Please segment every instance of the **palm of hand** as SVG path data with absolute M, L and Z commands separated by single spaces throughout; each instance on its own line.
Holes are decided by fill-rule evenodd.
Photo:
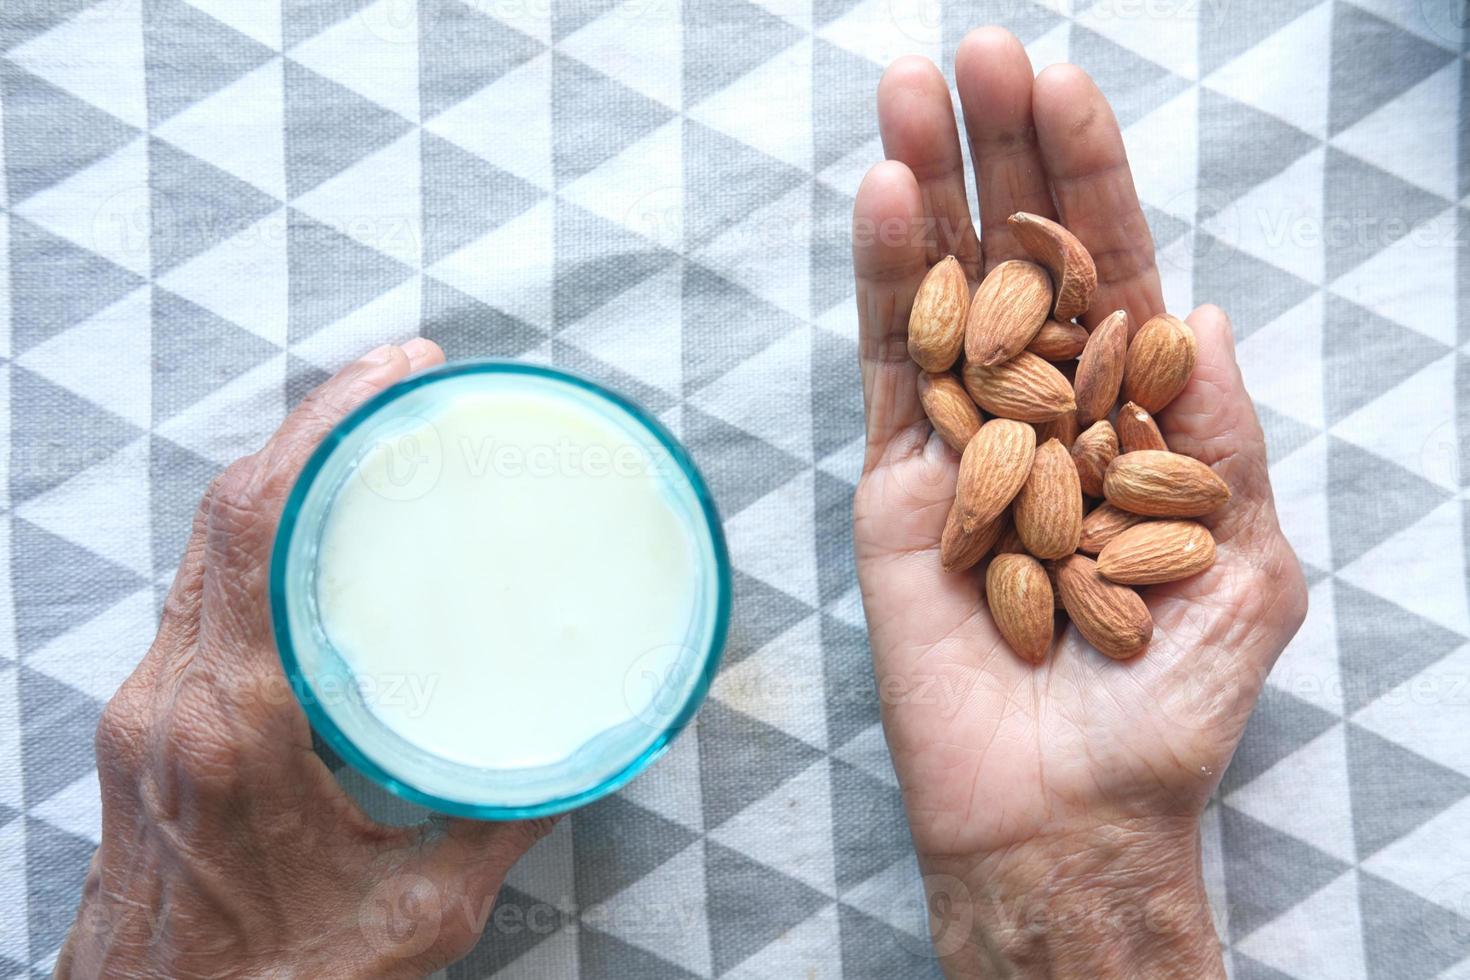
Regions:
M 1218 564 L 1193 580 L 1144 590 L 1156 626 L 1147 654 L 1127 662 L 1109 661 L 1068 628 L 1044 663 L 1034 667 L 1011 654 L 989 617 L 977 573 L 944 573 L 937 545 L 954 490 L 958 457 L 931 434 L 915 392 L 917 373 L 904 348 L 909 304 L 927 265 L 950 252 L 975 276 L 983 266 L 965 198 L 963 167 L 947 89 L 933 65 L 910 58 L 891 67 L 879 89 L 879 114 L 889 162 L 873 168 L 858 195 L 854 231 L 869 450 L 854 504 L 857 559 L 880 691 L 928 692 L 930 696 L 884 698 L 885 727 L 920 855 L 988 854 L 1071 828 L 1145 817 L 1197 818 L 1232 753 L 1270 665 L 1305 615 L 1305 589 L 1299 567 L 1275 520 L 1261 430 L 1235 365 L 1230 325 L 1216 308 L 1200 308 L 1189 319 L 1199 342 L 1199 362 L 1189 386 L 1159 419 L 1172 448 L 1211 463 L 1232 488 L 1232 502 L 1208 520 L 1218 540 Z M 978 178 L 986 267 L 1022 254 L 1005 229 L 1004 218 L 1018 209 L 1056 215 L 1084 241 L 1098 262 L 1100 286 L 1086 323 L 1124 307 L 1135 325 L 1164 308 L 1151 243 L 1137 203 L 1116 123 L 1106 102 L 1085 75 L 1068 65 L 1050 69 L 1034 81 L 1023 48 L 1002 31 L 972 33 L 956 55 L 957 78 Z M 900 227 L 933 234 L 884 234 Z

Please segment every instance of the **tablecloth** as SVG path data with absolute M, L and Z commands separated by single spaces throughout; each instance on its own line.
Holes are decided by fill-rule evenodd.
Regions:
M 1116 107 L 1154 234 L 1170 309 L 1217 301 L 1234 315 L 1241 363 L 1265 424 L 1283 525 L 1308 569 L 1312 613 L 1275 672 L 1204 824 L 1206 873 L 1236 978 L 1470 977 L 1470 625 L 1465 588 L 1467 431 L 1470 420 L 1465 79 L 1463 5 L 1445 0 L 721 0 L 9 0 L 0 7 L 0 200 L 0 506 L 0 961 L 0 976 L 44 975 L 72 914 L 99 826 L 91 734 L 101 706 L 146 648 L 197 497 L 212 473 L 257 446 L 299 395 L 359 351 L 422 332 L 455 356 L 531 358 L 588 373 L 645 403 L 685 440 L 715 489 L 734 553 L 736 604 L 728 658 L 698 723 L 657 766 L 618 795 L 570 818 L 515 871 L 501 901 L 545 915 L 501 920 L 453 977 L 934 977 L 922 932 L 916 872 L 876 713 L 848 525 L 862 439 L 847 225 L 859 176 L 882 155 L 874 120 L 874 84 L 892 57 L 919 51 L 947 66 L 968 27 L 998 21 L 1018 33 L 1038 66 L 1070 58 L 1091 70 Z

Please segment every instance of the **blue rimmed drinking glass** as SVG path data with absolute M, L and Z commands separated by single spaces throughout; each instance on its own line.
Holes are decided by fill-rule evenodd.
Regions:
M 314 729 L 345 761 L 396 795 L 439 812 L 485 819 L 521 819 L 563 812 L 616 791 L 658 757 L 695 714 L 713 679 L 724 645 L 730 616 L 731 572 L 719 517 L 706 484 L 681 444 L 641 407 L 587 379 L 559 370 L 520 362 L 478 361 L 448 365 L 410 377 L 370 399 L 336 426 L 308 460 L 285 505 L 274 546 L 269 580 L 274 632 L 286 677 Z M 367 453 L 395 432 L 429 419 L 461 393 L 509 389 L 563 398 L 596 412 L 661 464 L 653 473 L 666 500 L 685 524 L 698 575 L 688 633 L 674 656 L 638 682 L 654 687 L 640 698 L 635 717 L 595 735 L 569 756 L 553 764 L 510 769 L 484 768 L 444 758 L 404 738 L 374 714 L 369 696 L 324 629 L 316 595 L 322 537 L 337 494 Z

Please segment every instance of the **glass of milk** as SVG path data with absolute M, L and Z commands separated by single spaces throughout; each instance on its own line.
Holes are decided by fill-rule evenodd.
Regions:
M 446 366 L 407 379 L 370 400 L 333 429 L 305 466 L 283 511 L 270 572 L 275 637 L 287 677 L 316 731 L 348 762 L 393 792 L 441 812 L 491 819 L 514 819 L 562 812 L 616 790 L 656 758 L 694 715 L 716 670 L 728 626 L 731 591 L 729 561 L 716 510 L 704 481 L 676 439 L 637 405 L 580 377 L 532 364 L 475 361 Z

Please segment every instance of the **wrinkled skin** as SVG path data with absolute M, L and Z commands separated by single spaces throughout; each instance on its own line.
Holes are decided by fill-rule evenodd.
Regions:
M 506 870 L 550 826 L 548 821 L 501 824 L 439 819 L 416 827 L 388 827 L 370 820 L 344 792 L 312 749 L 308 723 L 285 681 L 273 642 L 266 587 L 273 536 L 285 496 L 308 455 L 334 423 L 365 399 L 415 370 L 441 363 L 444 355 L 428 340 L 379 348 L 344 370 L 303 401 L 261 452 L 236 462 L 214 481 L 201 505 L 154 644 L 105 709 L 97 730 L 96 747 L 103 808 L 102 839 L 84 887 L 81 910 L 58 960 L 57 977 L 157 977 L 294 976 L 419 977 L 463 956 L 476 943 Z
M 1235 362 L 1232 329 L 1222 310 L 1204 305 L 1187 318 L 1198 339 L 1198 363 L 1188 387 L 1157 419 L 1171 447 L 1209 463 L 1233 491 L 1229 504 L 1205 520 L 1219 541 L 1216 567 L 1193 579 L 1143 590 L 1157 627 L 1147 654 L 1126 662 L 1107 660 L 1068 628 L 1044 663 L 1034 667 L 1009 652 L 985 609 L 981 572 L 943 573 L 937 546 L 954 489 L 958 457 L 932 434 L 916 395 L 916 370 L 905 353 L 906 316 L 927 266 L 952 252 L 974 277 L 1003 260 L 1025 256 L 1005 227 L 1005 216 L 1022 209 L 1062 220 L 1094 255 L 1101 283 L 1084 323 L 1090 327 L 1116 308 L 1128 310 L 1133 330 L 1164 307 L 1151 237 L 1139 208 L 1117 124 L 1104 97 L 1081 69 L 1053 65 L 1035 78 L 1021 44 L 999 28 L 972 32 L 956 53 L 956 80 L 979 186 L 981 234 L 972 228 L 956 126 L 945 79 L 929 61 L 908 57 L 891 66 L 879 86 L 878 111 L 886 156 L 863 180 L 854 210 L 854 250 L 868 447 L 853 510 L 858 567 L 878 681 L 894 691 L 949 690 L 940 704 L 885 697 L 884 722 L 921 863 L 929 874 L 958 877 L 966 888 L 1005 902 L 1011 892 L 1092 892 L 1098 878 L 1178 889 L 1180 906 L 1200 903 L 1197 821 L 1228 763 L 1269 668 L 1304 619 L 1307 595 L 1301 569 L 1276 520 L 1261 427 Z M 1005 967 L 1045 976 L 1067 960 L 998 925 L 944 961 L 952 975 L 1006 975 Z M 1180 912 L 1181 929 L 1199 929 L 1194 911 Z

